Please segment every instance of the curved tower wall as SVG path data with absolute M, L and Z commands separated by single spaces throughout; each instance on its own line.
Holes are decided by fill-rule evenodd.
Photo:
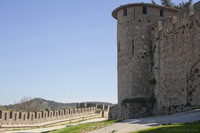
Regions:
M 131 99 L 137 97 L 150 97 L 153 93 L 153 88 L 149 82 L 152 77 L 151 68 L 151 61 L 149 57 L 149 48 L 151 44 L 149 25 L 157 21 L 162 18 L 166 17 L 170 15 L 175 15 L 177 11 L 173 10 L 169 10 L 164 8 L 159 8 L 155 6 L 151 6 L 152 4 L 131 4 L 125 5 L 118 8 L 113 11 L 113 17 L 118 20 L 117 25 L 117 34 L 118 56 L 118 103 L 120 104 L 126 99 Z M 161 10 L 164 16 L 160 16 Z M 144 11 L 146 7 L 146 12 Z

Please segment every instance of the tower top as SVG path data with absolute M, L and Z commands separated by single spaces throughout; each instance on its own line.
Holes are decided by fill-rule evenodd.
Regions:
M 117 19 L 117 15 L 120 10 L 126 8 L 130 7 L 139 6 L 143 7 L 144 6 L 149 7 L 162 9 L 171 11 L 178 12 L 178 10 L 174 8 L 161 6 L 156 4 L 146 3 L 132 3 L 130 4 L 122 5 L 114 10 L 112 13 L 112 16 L 116 19 Z

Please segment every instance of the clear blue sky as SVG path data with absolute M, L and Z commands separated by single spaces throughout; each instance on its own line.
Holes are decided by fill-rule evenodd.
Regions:
M 116 29 L 117 25 L 116 20 L 111 17 L 112 10 L 123 4 L 138 2 L 151 2 L 151 0 L 136 1 L 132 0 L 46 0 L 1 0 L 0 3 L 0 85 L 0 104 L 12 104 L 19 101 L 24 96 L 35 98 L 38 97 L 61 102 L 100 101 L 117 102 L 117 70 Z M 158 0 L 155 1 L 159 4 Z

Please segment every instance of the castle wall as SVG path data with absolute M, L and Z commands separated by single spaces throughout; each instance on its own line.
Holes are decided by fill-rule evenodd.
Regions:
M 156 5 L 141 3 L 137 3 L 125 5 L 119 7 L 113 11 L 113 17 L 118 20 L 117 33 L 118 57 L 118 105 L 110 108 L 109 119 L 121 118 L 125 119 L 130 118 L 136 118 L 154 115 L 179 112 L 188 110 L 200 107 L 200 44 L 199 46 L 200 38 L 200 1 L 192 6 L 182 9 L 178 11 Z M 147 8 L 147 14 L 142 14 L 142 8 L 146 6 Z M 160 16 L 161 11 L 162 10 L 164 16 Z M 127 9 L 127 13 L 123 14 Z
M 154 64 L 153 69 L 154 76 L 156 83 L 154 90 L 155 96 L 157 101 L 156 106 L 157 104 L 156 112 L 157 114 L 178 112 L 188 110 L 193 108 L 200 107 L 200 9 L 200 1 L 193 6 L 186 8 L 182 10 L 178 13 L 176 17 L 171 17 L 164 20 L 164 19 L 151 26 L 151 35 L 153 55 L 154 56 L 153 61 Z
M 24 112 L 6 111 L 0 111 L 0 127 L 3 126 L 23 126 L 34 125 L 42 123 L 60 120 L 71 119 L 69 118 L 74 119 L 78 117 L 85 116 L 92 114 L 94 114 L 97 109 L 96 107 L 89 107 L 85 108 L 73 109 L 57 110 L 51 111 L 31 112 Z M 108 110 L 107 108 L 106 112 Z M 107 105 L 106 107 L 108 108 Z

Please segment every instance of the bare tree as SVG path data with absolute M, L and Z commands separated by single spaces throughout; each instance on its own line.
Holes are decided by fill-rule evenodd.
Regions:
M 157 3 L 153 0 L 152 0 L 152 4 L 156 4 Z
M 2 105 L 0 105 L 0 111 L 4 109 Z
M 40 109 L 40 102 L 39 101 L 35 101 L 35 100 L 29 97 L 23 97 L 21 100 L 20 104 L 22 111 L 29 112 L 33 112 L 41 110 Z
M 161 0 L 161 4 L 164 6 L 169 7 L 174 7 L 174 3 L 170 0 Z
M 187 2 L 182 2 L 175 6 L 175 8 L 181 8 L 179 9 L 186 7 L 190 6 L 190 4 L 191 6 L 193 2 L 194 1 L 190 0 Z
M 161 3 L 163 6 L 177 8 L 179 9 L 190 6 L 191 4 L 192 6 L 193 1 L 192 0 L 188 0 L 188 2 L 182 2 L 177 5 L 176 5 L 170 0 L 161 0 Z

